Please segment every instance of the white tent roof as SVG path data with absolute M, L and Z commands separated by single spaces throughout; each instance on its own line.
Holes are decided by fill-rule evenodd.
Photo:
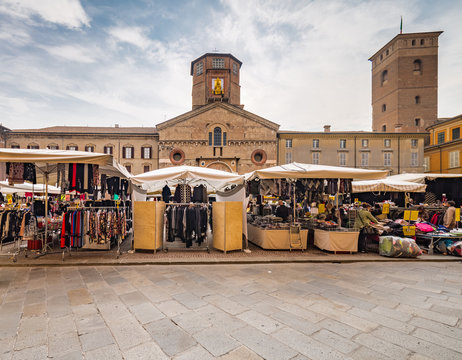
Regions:
M 77 163 L 94 164 L 112 166 L 113 164 L 113 159 L 112 155 L 98 153 L 77 151 L 65 150 L 32 149 L 6 149 L 2 148 L 0 151 L 0 162 L 49 163 L 49 164 L 66 163 Z
M 434 180 L 438 178 L 461 178 L 462 174 L 449 174 L 429 173 L 407 173 L 403 174 L 395 175 L 389 177 L 389 179 L 401 181 L 407 181 L 411 182 L 424 184 L 426 179 L 427 180 Z
M 404 181 L 394 180 L 389 177 L 384 179 L 375 180 L 353 181 L 352 184 L 352 193 L 371 192 L 425 192 L 427 185 L 423 184 Z
M 332 178 L 359 179 L 363 180 L 374 179 L 378 179 L 387 176 L 388 172 L 384 170 L 370 170 L 354 168 L 340 167 L 322 165 L 306 164 L 293 162 L 293 163 L 258 170 L 245 174 L 246 180 L 251 180 L 255 178 L 265 179 L 286 178 L 292 179 L 307 178 Z
M 221 189 L 230 184 L 240 184 L 244 183 L 244 176 L 228 172 L 208 168 L 189 166 L 174 166 L 172 167 L 164 168 L 155 170 L 134 176 L 131 179 L 133 183 L 141 185 L 143 189 L 153 192 L 161 189 L 166 185 L 170 186 L 181 183 L 187 183 L 193 186 L 196 185 L 202 184 L 217 190 Z
M 32 184 L 28 183 L 9 185 L 7 181 L 0 181 L 0 192 L 4 194 L 23 193 L 29 192 L 40 193 L 46 193 L 45 185 L 41 184 Z M 62 189 L 49 185 L 48 188 L 48 192 L 51 194 L 60 194 Z

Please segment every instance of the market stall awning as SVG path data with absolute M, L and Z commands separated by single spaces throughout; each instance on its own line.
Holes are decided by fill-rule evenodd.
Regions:
M 425 192 L 427 185 L 423 184 L 404 181 L 394 180 L 390 178 L 383 179 L 375 180 L 353 181 L 352 184 L 352 193 L 373 192 Z
M 74 163 L 93 164 L 112 166 L 113 164 L 113 159 L 112 155 L 99 153 L 66 150 L 31 149 L 0 149 L 0 162 L 13 162 L 36 163 L 46 163 L 50 164 L 63 163 Z
M 395 175 L 389 177 L 389 179 L 401 181 L 405 181 L 424 184 L 426 179 L 427 180 L 434 180 L 438 178 L 462 178 L 462 174 L 453 174 L 427 173 L 407 173 L 403 174 Z
M 150 192 L 157 191 L 166 185 L 170 186 L 181 183 L 187 183 L 191 185 L 197 185 L 202 184 L 215 189 L 221 189 L 227 185 L 232 184 L 244 184 L 244 177 L 241 175 L 213 169 L 191 166 L 174 166 L 172 167 L 164 168 L 155 170 L 134 176 L 131 179 L 133 183 L 141 185 L 146 190 Z
M 266 179 L 286 178 L 289 179 L 312 178 L 329 178 L 367 180 L 377 179 L 387 177 L 388 171 L 384 170 L 370 170 L 354 168 L 340 167 L 322 165 L 306 164 L 293 162 L 289 164 L 276 166 L 258 170 L 245 174 L 246 180 L 251 180 L 255 178 Z
M 34 184 L 28 183 L 9 185 L 7 181 L 0 181 L 0 192 L 4 194 L 11 194 L 18 193 L 22 194 L 27 193 L 46 193 L 45 185 L 41 184 Z M 53 194 L 60 194 L 62 189 L 49 185 L 48 188 L 48 193 Z

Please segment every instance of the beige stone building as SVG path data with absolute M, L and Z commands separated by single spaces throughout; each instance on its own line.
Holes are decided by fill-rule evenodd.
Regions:
M 426 133 L 383 133 L 358 131 L 354 132 L 330 131 L 330 126 L 326 125 L 323 132 L 302 132 L 280 131 L 278 135 L 278 160 L 279 164 L 294 162 L 371 169 L 380 169 L 389 170 L 391 175 L 406 172 L 423 172 L 424 144 Z
M 387 132 L 426 132 L 425 128 L 437 121 L 438 63 L 438 38 L 442 31 L 432 32 L 399 34 L 379 50 L 369 59 L 372 64 L 372 131 Z
M 127 167 L 129 171 L 135 174 L 146 172 L 158 168 L 158 135 L 155 127 L 116 127 L 94 127 L 60 126 L 36 129 L 12 130 L 4 133 L 4 146 L 8 148 L 72 150 L 96 152 L 112 154 L 119 163 Z

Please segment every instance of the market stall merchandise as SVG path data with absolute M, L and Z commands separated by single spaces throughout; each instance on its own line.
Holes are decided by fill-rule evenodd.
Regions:
M 132 181 L 139 185 L 149 193 L 162 191 L 162 199 L 165 203 L 165 210 L 162 214 L 165 220 L 162 225 L 163 239 L 163 249 L 209 250 L 211 246 L 210 230 L 208 228 L 212 217 L 213 243 L 218 249 L 225 251 L 237 249 L 242 249 L 242 236 L 243 232 L 242 215 L 244 202 L 240 201 L 238 208 L 240 214 L 236 217 L 222 216 L 222 207 L 216 206 L 212 210 L 208 201 L 208 192 L 214 192 L 244 184 L 244 177 L 240 175 L 218 170 L 200 167 L 188 166 L 175 166 L 156 170 L 132 177 Z M 235 246 L 235 238 L 239 238 L 239 248 Z M 139 220 L 137 213 L 135 211 L 135 225 Z M 135 243 L 140 232 L 135 231 Z M 152 233 L 158 233 L 159 229 L 152 229 Z M 229 228 L 234 231 L 232 237 Z M 151 238 L 150 242 L 154 242 L 154 238 Z M 229 200 L 235 199 L 229 196 Z
M 44 221 L 44 233 L 42 237 L 42 243 L 47 246 L 42 248 L 43 254 L 47 251 L 49 235 L 49 207 L 50 182 L 53 181 L 60 184 L 61 191 L 60 200 L 69 204 L 70 200 L 74 199 L 80 207 L 79 211 L 83 211 L 82 202 L 88 203 L 88 193 L 96 201 L 98 192 L 100 196 L 108 196 L 104 199 L 100 198 L 101 204 L 94 203 L 89 206 L 113 206 L 112 212 L 120 207 L 114 203 L 120 199 L 126 200 L 125 196 L 128 196 L 131 175 L 108 154 L 73 151 L 38 149 L 0 149 L 0 163 L 7 163 L 8 183 L 19 183 L 33 178 L 33 182 L 44 183 L 44 207 L 43 211 Z M 80 236 L 84 224 L 78 222 L 73 224 Z M 100 248 L 107 249 L 106 244 Z M 34 204 L 34 212 L 35 210 L 38 204 Z M 62 213 L 63 209 L 55 209 Z M 131 212 L 127 209 L 125 215 Z M 80 226 L 79 231 L 76 225 Z M 111 231 L 115 230 L 111 226 Z
M 272 248 L 289 249 L 289 242 L 291 225 L 300 224 L 302 231 L 312 232 L 321 227 L 326 231 L 330 228 L 339 229 L 348 243 L 343 251 L 357 251 L 357 240 L 358 232 L 341 227 L 340 204 L 340 197 L 345 198 L 352 192 L 352 179 L 376 179 L 386 177 L 387 171 L 381 171 L 297 163 L 292 163 L 254 171 L 245 175 L 247 182 L 247 191 L 254 196 L 249 217 L 249 228 L 252 224 L 252 230 L 249 234 L 249 240 L 265 248 Z M 281 242 L 269 241 L 264 240 L 271 237 L 262 235 L 266 231 L 279 231 Z M 279 212 L 272 199 L 279 200 L 279 209 L 283 206 L 292 206 L 290 217 L 285 216 L 287 210 Z M 322 248 L 334 249 L 335 240 L 330 241 L 318 241 Z M 306 235 L 302 232 L 301 237 L 305 249 L 307 242 Z M 350 246 L 351 239 L 355 239 L 356 247 Z M 282 214 L 282 219 L 278 220 L 274 213 Z M 332 235 L 333 240 L 339 235 Z

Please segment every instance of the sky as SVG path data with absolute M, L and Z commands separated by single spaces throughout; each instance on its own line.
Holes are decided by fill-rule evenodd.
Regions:
M 330 124 L 333 130 L 371 130 L 371 65 L 368 58 L 399 33 L 400 17 L 403 16 L 403 32 L 445 31 L 439 38 L 439 117 L 451 117 L 462 113 L 462 1 L 444 0 L 439 1 L 319 0 L 307 1 L 281 0 L 163 1 L 157 0 L 0 0 L 0 123 L 11 129 L 37 128 L 62 125 L 85 126 L 140 126 L 149 127 L 192 110 L 190 62 L 208 52 L 231 53 L 243 63 L 241 70 L 241 102 L 246 110 L 279 124 L 282 130 L 323 131 L 323 125 Z

